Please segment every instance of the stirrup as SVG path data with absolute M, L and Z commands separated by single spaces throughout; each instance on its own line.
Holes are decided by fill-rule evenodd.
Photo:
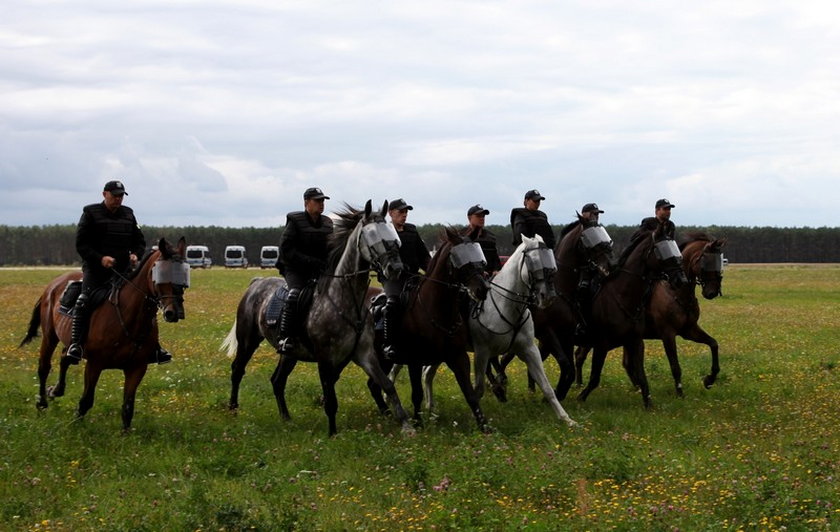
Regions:
M 172 354 L 162 347 L 158 347 L 156 354 L 156 363 L 160 365 L 166 364 L 172 361 Z
M 72 365 L 78 365 L 82 358 L 83 354 L 83 350 L 80 344 L 76 343 L 72 343 L 68 348 L 64 356 L 68 361 Z
M 277 353 L 282 355 L 283 354 L 287 354 L 292 351 L 295 347 L 294 341 L 292 337 L 286 337 L 278 342 Z
M 384 360 L 393 362 L 398 356 L 398 353 L 394 345 L 387 345 L 383 347 L 382 356 Z

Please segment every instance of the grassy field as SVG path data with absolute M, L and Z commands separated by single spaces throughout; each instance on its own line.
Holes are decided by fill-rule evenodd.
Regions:
M 326 418 L 317 402 L 320 390 L 315 367 L 302 363 L 291 377 L 287 393 L 293 420 L 279 420 L 269 381 L 277 356 L 265 345 L 256 354 L 243 381 L 240 412 L 227 411 L 230 360 L 217 350 L 233 321 L 236 306 L 251 277 L 269 272 L 215 270 L 194 272 L 186 303 L 187 321 L 161 325 L 163 343 L 176 355 L 173 364 L 151 367 L 139 391 L 132 432 L 120 433 L 121 372 L 106 372 L 99 384 L 96 403 L 83 422 L 74 422 L 74 412 L 81 390 L 81 367 L 71 368 L 67 393 L 44 412 L 37 412 L 37 344 L 17 349 L 41 289 L 58 271 L 0 269 L 0 379 L 0 528 L 12 530 L 326 530 L 840 530 L 840 267 L 794 266 L 752 267 L 735 265 L 726 270 L 723 298 L 703 303 L 702 325 L 720 342 L 722 373 L 715 387 L 705 391 L 700 381 L 711 365 L 706 347 L 679 341 L 686 397 L 677 399 L 661 344 L 648 342 L 647 367 L 655 408 L 646 412 L 623 372 L 618 351 L 609 354 L 601 386 L 584 405 L 568 398 L 563 406 L 582 426 L 572 430 L 557 422 L 540 396 L 527 392 L 524 364 L 512 363 L 509 402 L 501 405 L 490 395 L 482 403 L 497 432 L 480 435 L 449 371 L 441 371 L 436 382 L 438 413 L 413 437 L 403 437 L 393 420 L 379 416 L 368 396 L 361 369 L 349 366 L 339 382 L 338 437 L 327 438 Z M 397 383 L 406 407 L 410 399 L 404 378 Z M 557 366 L 547 363 L 549 378 L 556 382 Z

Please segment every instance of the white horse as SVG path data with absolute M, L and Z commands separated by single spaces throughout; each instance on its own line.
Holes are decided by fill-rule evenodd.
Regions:
M 490 358 L 509 352 L 516 353 L 527 365 L 529 373 L 539 386 L 559 419 L 571 426 L 576 425 L 560 404 L 545 373 L 540 353 L 534 342 L 534 326 L 529 306 L 534 305 L 540 308 L 546 308 L 556 296 L 553 280 L 556 264 L 552 251 L 547 248 L 540 236 L 533 238 L 523 236 L 521 243 L 492 281 L 489 296 L 470 313 L 469 327 L 474 353 L 475 390 L 480 399 L 485 389 L 485 374 Z M 432 411 L 433 406 L 433 381 L 437 366 L 427 366 L 424 372 L 427 408 Z

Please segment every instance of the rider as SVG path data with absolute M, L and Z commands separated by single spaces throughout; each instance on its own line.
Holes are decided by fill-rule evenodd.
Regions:
M 597 279 L 597 270 L 593 267 L 587 265 L 579 269 L 579 277 L 575 297 L 580 313 L 580 319 L 578 321 L 575 334 L 579 336 L 586 336 L 586 323 L 590 321 L 593 292 L 598 288 L 593 285 L 593 279 Z M 564 227 L 561 231 L 561 238 L 578 225 L 588 222 L 599 222 L 599 215 L 605 212 L 595 203 L 587 203 L 581 209 L 580 215 L 579 219 L 572 222 Z
M 675 207 L 668 199 L 658 199 L 655 204 L 655 215 L 652 217 L 647 217 L 642 220 L 639 227 L 631 239 L 632 242 L 639 234 L 645 231 L 655 231 L 660 224 L 665 224 L 665 234 L 668 238 L 675 239 L 675 224 L 670 219 L 671 213 L 671 209 Z
M 407 204 L 404 199 L 400 198 L 390 202 L 388 209 L 391 221 L 400 238 L 400 257 L 404 267 L 400 276 L 395 279 L 381 279 L 383 288 L 387 298 L 384 313 L 384 343 L 383 354 L 386 359 L 392 360 L 396 354 L 396 343 L 400 318 L 400 296 L 410 278 L 417 275 L 420 269 L 426 271 L 430 258 L 430 254 L 415 225 L 406 222 L 409 210 L 413 210 L 413 206 Z
M 513 237 L 513 245 L 517 246 L 521 243 L 523 235 L 533 238 L 536 234 L 540 235 L 548 248 L 553 250 L 555 245 L 555 239 L 553 231 L 548 222 L 547 216 L 543 211 L 539 210 L 540 202 L 545 199 L 538 190 L 533 189 L 526 192 L 524 199 L 524 207 L 512 209 L 510 218 L 511 222 Z
M 305 210 L 288 213 L 286 226 L 280 241 L 280 256 L 277 262 L 278 269 L 285 278 L 289 291 L 286 303 L 280 321 L 278 353 L 288 353 L 294 349 L 294 339 L 298 327 L 299 315 L 298 304 L 301 292 L 307 283 L 318 278 L 326 270 L 328 253 L 327 242 L 328 237 L 333 231 L 333 221 L 327 216 L 323 215 L 326 200 L 330 198 L 324 194 L 320 188 L 312 187 L 305 190 L 303 197 Z
M 71 364 L 78 364 L 83 356 L 83 346 L 88 330 L 89 320 L 92 310 L 89 301 L 94 290 L 107 286 L 115 274 L 120 276 L 136 264 L 145 249 L 145 240 L 132 209 L 122 204 L 126 192 L 123 183 L 118 180 L 110 180 L 103 186 L 103 202 L 85 206 L 77 226 L 76 239 L 76 249 L 82 259 L 83 278 L 82 283 L 82 291 L 75 304 L 72 321 L 71 334 L 71 345 L 67 348 L 66 357 Z M 158 344 L 156 354 L 156 363 L 163 364 L 171 361 L 172 356 Z
M 469 226 L 463 232 L 463 234 L 469 236 L 472 241 L 479 243 L 486 259 L 485 272 L 487 276 L 494 276 L 502 267 L 497 248 L 495 235 L 490 231 L 485 228 L 485 216 L 491 212 L 478 204 L 469 208 L 467 212 Z

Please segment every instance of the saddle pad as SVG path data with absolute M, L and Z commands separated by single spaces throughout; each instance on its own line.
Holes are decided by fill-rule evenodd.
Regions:
M 266 309 L 266 323 L 271 326 L 276 325 L 279 320 L 285 306 L 289 291 L 288 286 L 284 284 L 279 287 L 271 297 Z

